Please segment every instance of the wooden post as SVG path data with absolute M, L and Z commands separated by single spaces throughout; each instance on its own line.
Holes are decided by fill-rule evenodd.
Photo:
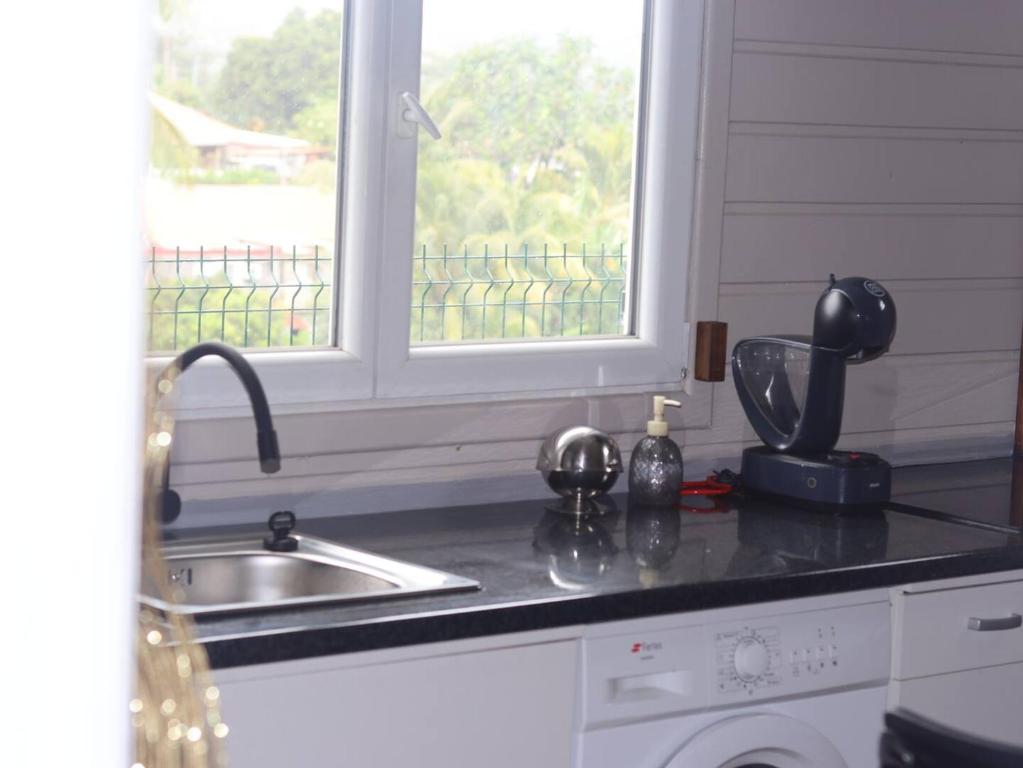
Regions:
M 719 382 L 723 381 L 725 377 L 726 362 L 728 358 L 727 345 L 727 323 L 715 321 L 698 321 L 697 326 L 695 360 L 695 379 L 700 381 Z

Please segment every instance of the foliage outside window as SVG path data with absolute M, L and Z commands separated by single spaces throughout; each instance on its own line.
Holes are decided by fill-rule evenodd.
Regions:
M 425 3 L 420 98 L 444 133 L 436 143 L 420 132 L 417 172 L 410 331 L 410 344 L 629 335 L 628 296 L 633 274 L 633 194 L 642 17 L 641 3 L 597 4 L 589 16 L 611 15 L 587 33 L 587 3 L 571 2 L 548 18 L 547 30 L 532 36 L 494 20 L 475 28 L 468 0 Z M 340 290 L 336 280 L 337 178 L 342 77 L 342 8 L 322 0 L 288 0 L 254 5 L 235 0 L 160 0 L 153 94 L 151 170 L 146 192 L 147 279 L 153 352 L 180 349 L 201 340 L 220 339 L 246 348 L 333 347 Z M 525 4 L 518 12 L 525 15 L 544 6 Z M 556 27 L 573 13 L 577 22 Z

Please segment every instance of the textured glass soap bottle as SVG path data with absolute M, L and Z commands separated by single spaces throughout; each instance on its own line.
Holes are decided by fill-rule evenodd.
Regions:
M 664 418 L 665 405 L 680 407 L 682 403 L 659 396 L 654 396 L 654 418 L 647 422 L 647 435 L 638 442 L 633 451 L 630 459 L 628 483 L 630 502 L 653 506 L 674 506 L 678 501 L 680 487 L 683 477 L 683 461 L 680 448 L 668 435 L 668 425 Z

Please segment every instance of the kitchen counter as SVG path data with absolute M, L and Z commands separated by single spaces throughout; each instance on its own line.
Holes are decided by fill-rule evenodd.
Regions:
M 979 528 L 891 509 L 868 514 L 837 515 L 735 497 L 715 511 L 629 509 L 624 494 L 604 498 L 605 515 L 580 521 L 545 510 L 546 502 L 534 501 L 367 515 L 301 519 L 295 530 L 478 580 L 483 588 L 477 591 L 199 619 L 197 636 L 205 643 L 213 666 L 219 668 L 786 599 L 1023 568 L 1023 539 L 1017 533 Z M 264 534 L 261 525 L 191 532 L 202 536 L 250 530 Z M 189 537 L 187 529 L 174 538 Z
M 893 477 L 892 500 L 897 508 L 902 504 L 936 513 L 935 517 L 960 520 L 964 522 L 1003 530 L 1018 531 L 1023 527 L 1023 459 L 1006 458 L 906 467 L 896 470 Z

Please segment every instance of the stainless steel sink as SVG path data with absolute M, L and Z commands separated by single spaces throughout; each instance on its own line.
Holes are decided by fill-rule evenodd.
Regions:
M 188 614 L 206 614 L 256 610 L 317 604 L 372 600 L 448 591 L 479 589 L 479 582 L 440 571 L 392 559 L 309 536 L 294 534 L 299 546 L 292 552 L 273 552 L 265 549 L 261 537 L 225 538 L 165 544 L 163 551 L 170 582 L 178 589 L 177 602 L 168 602 L 158 597 L 152 584 L 145 586 L 141 601 L 162 610 Z

